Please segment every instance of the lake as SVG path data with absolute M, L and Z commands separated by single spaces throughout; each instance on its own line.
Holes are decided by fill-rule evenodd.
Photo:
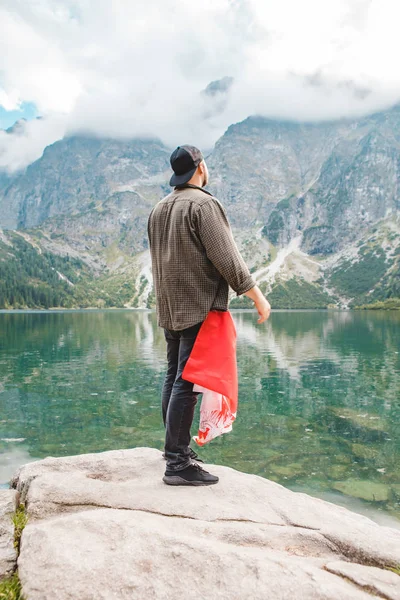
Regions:
M 400 311 L 274 311 L 266 323 L 258 326 L 256 311 L 232 311 L 238 334 L 239 401 L 238 416 L 232 432 L 214 440 L 198 452 L 206 462 L 215 462 L 271 479 L 293 490 L 305 492 L 351 508 L 385 524 L 400 527 Z M 0 487 L 7 487 L 11 476 L 21 464 L 49 456 L 62 456 L 140 446 L 163 448 L 164 435 L 160 405 L 160 396 L 166 362 L 163 331 L 157 327 L 155 313 L 148 311 L 112 310 L 76 311 L 0 311 Z M 197 432 L 198 404 L 192 435 Z

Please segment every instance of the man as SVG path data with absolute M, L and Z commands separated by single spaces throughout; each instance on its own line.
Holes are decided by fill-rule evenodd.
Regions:
M 200 459 L 190 447 L 191 429 L 198 393 L 193 391 L 193 384 L 182 379 L 182 372 L 188 359 L 200 328 L 210 310 L 228 310 L 229 285 L 239 296 L 243 294 L 253 299 L 259 314 L 258 324 L 269 318 L 271 307 L 256 284 L 238 250 L 224 209 L 217 199 L 204 189 L 208 182 L 208 169 L 200 150 L 193 146 L 185 145 L 177 148 L 169 158 L 174 173 L 169 181 L 174 190 L 157 204 L 151 212 L 148 222 L 148 233 L 152 263 L 152 269 L 156 300 L 158 325 L 164 329 L 167 346 L 167 371 L 162 394 L 162 413 L 166 432 L 164 457 L 167 461 L 163 482 L 172 485 L 208 485 L 217 483 L 219 478 L 204 470 L 198 463 Z

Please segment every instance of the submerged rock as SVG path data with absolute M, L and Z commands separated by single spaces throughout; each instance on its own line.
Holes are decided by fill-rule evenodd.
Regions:
M 355 479 L 350 479 L 343 481 L 335 482 L 332 487 L 337 490 L 347 495 L 369 501 L 384 502 L 388 501 L 390 493 L 390 490 L 389 486 L 383 483 L 379 483 Z
M 393 484 L 392 486 L 391 484 L 391 489 L 393 493 L 393 494 L 397 500 L 398 501 L 400 501 L 400 484 Z
M 379 454 L 379 449 L 364 444 L 356 443 L 351 444 L 352 452 L 355 456 L 364 460 L 372 460 L 376 459 Z
M 383 418 L 378 415 L 355 410 L 347 407 L 331 407 L 330 410 L 337 418 L 349 421 L 355 427 L 373 432 L 382 433 L 386 431 L 388 426 L 387 422 Z
M 291 464 L 273 464 L 269 465 L 269 469 L 276 475 L 285 476 L 289 478 L 295 477 L 306 472 L 303 466 L 299 463 L 293 463 Z
M 336 479 L 345 477 L 349 470 L 349 466 L 344 464 L 333 464 L 328 467 L 328 470 L 329 478 L 334 480 Z
M 215 486 L 195 488 L 166 486 L 161 480 L 166 465 L 159 451 L 148 447 L 56 458 L 51 457 L 22 466 L 10 482 L 18 490 L 19 500 L 25 501 L 29 520 L 23 531 L 18 561 L 19 575 L 25 600 L 64 600 L 76 598 L 80 600 L 185 599 L 191 594 L 221 600 L 262 600 L 308 599 L 341 600 L 371 599 L 371 588 L 381 597 L 399 600 L 400 577 L 383 567 L 400 565 L 400 531 L 378 525 L 367 518 L 325 501 L 292 491 L 259 476 L 245 474 L 223 466 L 211 466 L 210 471 L 218 475 L 221 481 Z

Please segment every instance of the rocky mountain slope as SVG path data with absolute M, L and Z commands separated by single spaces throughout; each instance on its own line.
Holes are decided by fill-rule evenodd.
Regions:
M 287 122 L 251 117 L 228 128 L 207 159 L 211 176 L 209 189 L 225 204 L 239 246 L 253 273 L 275 307 L 322 308 L 331 305 L 347 307 L 400 297 L 400 106 L 356 121 L 342 121 L 314 124 Z M 114 140 L 73 136 L 49 146 L 40 159 L 17 175 L 0 174 L 0 267 L 0 302 L 2 307 L 31 305 L 37 286 L 61 287 L 56 299 L 50 297 L 38 306 L 60 302 L 60 306 L 117 306 L 150 307 L 154 303 L 146 231 L 147 217 L 154 203 L 169 191 L 169 149 L 157 140 Z M 15 296 L 14 273 L 28 254 L 33 264 L 42 261 L 39 277 L 22 268 L 18 301 Z M 234 298 L 231 306 L 247 306 L 247 298 Z M 57 257 L 57 270 L 51 263 L 51 256 Z M 54 269 L 58 274 L 58 284 L 54 284 Z M 64 262 L 69 277 L 62 271 Z

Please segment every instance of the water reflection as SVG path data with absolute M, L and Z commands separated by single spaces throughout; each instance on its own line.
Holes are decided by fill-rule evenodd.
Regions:
M 238 360 L 240 380 L 240 402 L 238 418 L 232 433 L 216 440 L 202 450 L 205 459 L 270 478 L 291 488 L 354 502 L 394 516 L 400 517 L 400 313 L 314 311 L 274 312 L 267 323 L 259 326 L 255 312 L 233 312 L 238 332 Z M 162 448 L 164 436 L 159 400 L 165 366 L 165 343 L 162 330 L 157 327 L 155 313 L 126 311 L 8 312 L 0 313 L 0 485 L 5 486 L 19 464 L 47 456 L 57 456 L 145 445 Z

